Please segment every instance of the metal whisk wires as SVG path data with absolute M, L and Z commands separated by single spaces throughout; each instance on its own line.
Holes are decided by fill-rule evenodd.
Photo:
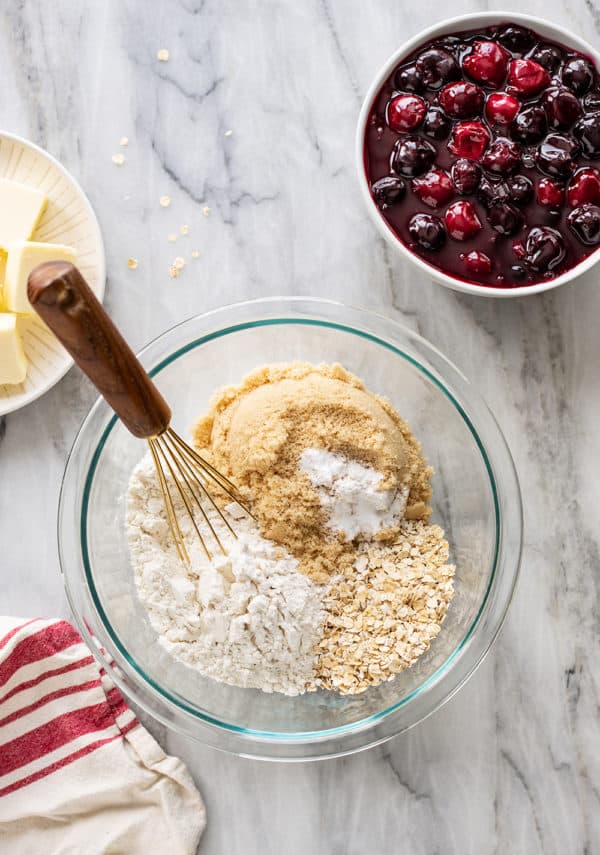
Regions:
M 226 556 L 227 551 L 211 518 L 215 513 L 234 539 L 237 535 L 222 509 L 211 494 L 208 486 L 211 481 L 248 515 L 253 516 L 241 499 L 236 487 L 184 441 L 170 426 L 157 436 L 148 438 L 149 446 L 152 454 L 165 504 L 168 523 L 180 558 L 186 565 L 190 563 L 189 555 L 177 516 L 174 497 L 178 494 L 187 512 L 207 558 L 212 560 L 212 553 L 198 523 L 197 514 L 199 514 L 220 550 Z

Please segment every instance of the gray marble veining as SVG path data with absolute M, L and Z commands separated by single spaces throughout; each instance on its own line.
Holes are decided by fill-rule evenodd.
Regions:
M 169 750 L 185 757 L 208 802 L 209 824 L 199 850 L 202 855 L 263 855 L 310 852 L 315 855 L 537 853 L 592 855 L 600 850 L 600 566 L 598 527 L 600 448 L 600 357 L 598 272 L 542 297 L 502 302 L 456 295 L 415 274 L 385 247 L 366 218 L 354 176 L 354 126 L 361 98 L 379 64 L 408 36 L 447 14 L 494 7 L 495 3 L 430 0 L 410 4 L 389 0 L 303 0 L 299 3 L 222 0 L 86 0 L 4 0 L 0 12 L 1 121 L 5 129 L 25 135 L 54 153 L 79 178 L 97 211 L 106 243 L 108 270 L 107 306 L 137 348 L 180 319 L 231 301 L 277 293 L 322 295 L 382 311 L 404 322 L 438 345 L 471 379 L 492 406 L 512 448 L 525 493 L 526 541 L 520 584 L 504 630 L 495 648 L 468 684 L 441 711 L 403 737 L 361 755 L 320 764 L 285 766 L 246 761 L 222 755 L 154 727 Z M 67 615 L 56 550 L 55 517 L 64 457 L 95 394 L 74 370 L 53 391 L 27 408 L 0 420 L 0 609 L 12 614 Z M 527 10 L 567 25 L 596 43 L 600 42 L 600 13 L 594 0 L 531 0 Z M 177 281 L 169 280 L 167 268 L 182 245 L 202 252 Z M 110 162 L 123 134 L 130 140 L 122 168 Z M 170 245 L 166 235 L 188 222 L 191 234 Z M 168 64 L 155 61 L 160 46 L 172 53 Z M 162 193 L 172 197 L 169 209 L 157 205 Z M 127 270 L 128 256 L 139 258 L 138 270 Z M 522 10 L 523 4 L 507 0 L 502 6 Z

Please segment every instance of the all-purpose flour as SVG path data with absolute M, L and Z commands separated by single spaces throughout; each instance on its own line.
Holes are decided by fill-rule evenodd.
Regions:
M 179 559 L 170 534 L 159 485 L 152 460 L 148 453 L 135 469 L 130 480 L 127 507 L 127 527 L 130 550 L 138 592 L 161 643 L 171 654 L 209 677 L 231 684 L 294 695 L 314 686 L 316 645 L 322 634 L 322 589 L 297 570 L 299 563 L 284 550 L 261 537 L 254 522 L 245 517 L 235 521 L 236 540 L 227 537 L 228 556 L 216 552 L 209 563 L 192 530 L 183 507 L 178 508 L 178 516 L 190 553 L 191 565 L 187 569 Z

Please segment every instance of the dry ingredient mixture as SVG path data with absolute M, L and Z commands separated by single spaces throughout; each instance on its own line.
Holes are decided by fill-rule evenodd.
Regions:
M 209 412 L 196 425 L 193 438 L 198 451 L 236 484 L 252 508 L 256 522 L 238 514 L 234 524 L 240 538 L 231 543 L 228 556 L 207 560 L 181 507 L 183 533 L 190 550 L 190 567 L 182 566 L 171 541 L 158 483 L 149 455 L 138 464 L 131 478 L 128 497 L 127 526 L 137 588 L 161 643 L 175 656 L 210 677 L 236 685 L 293 694 L 320 688 L 355 694 L 392 677 L 414 663 L 438 633 L 453 592 L 454 567 L 448 564 L 448 545 L 439 526 L 428 524 L 431 471 L 413 434 L 389 402 L 367 391 L 360 380 L 339 366 L 297 363 L 267 365 L 248 376 L 240 386 L 223 388 L 214 395 Z

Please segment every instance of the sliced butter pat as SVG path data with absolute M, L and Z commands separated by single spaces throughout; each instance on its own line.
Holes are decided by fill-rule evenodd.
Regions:
M 15 241 L 26 240 L 31 237 L 39 221 L 47 202 L 47 198 L 41 191 L 8 179 L 0 179 L 0 246 L 6 248 Z
M 74 263 L 76 259 L 76 251 L 65 245 L 23 241 L 19 241 L 9 246 L 4 283 L 4 299 L 6 307 L 12 312 L 23 313 L 31 313 L 32 309 L 27 296 L 27 282 L 30 272 L 39 264 L 49 261 L 65 261 Z
M 3 286 L 5 277 L 5 273 L 7 258 L 7 254 L 0 246 L 0 313 L 4 308 L 4 299 Z
M 7 313 L 0 313 L 0 384 L 18 384 L 24 381 L 27 371 L 27 364 L 21 339 L 17 329 L 17 320 L 15 315 Z

